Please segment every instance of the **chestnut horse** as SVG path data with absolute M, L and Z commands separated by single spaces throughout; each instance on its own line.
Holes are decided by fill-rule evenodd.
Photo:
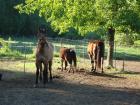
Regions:
M 40 73 L 40 80 L 42 80 L 42 63 L 44 67 L 43 72 L 43 82 L 45 86 L 46 82 L 48 82 L 48 69 L 49 67 L 50 77 L 50 81 L 52 81 L 52 71 L 51 73 L 52 69 L 52 65 L 53 55 L 53 51 L 54 49 L 52 44 L 48 42 L 47 41 L 45 37 L 44 36 L 40 36 L 42 37 L 39 37 L 36 51 L 36 64 L 35 62 L 36 66 L 36 83 L 35 87 L 38 83 L 38 78 Z
M 60 47 L 60 51 L 61 65 L 61 71 L 63 71 L 63 62 L 65 62 L 65 69 L 64 67 L 65 71 L 68 64 L 69 62 L 70 66 L 70 67 L 68 71 L 69 73 L 72 69 L 74 74 L 74 69 L 77 69 L 76 68 L 77 62 L 76 53 L 73 49 L 64 47 L 62 47 L 61 49 Z M 74 64 L 74 68 L 73 68 L 72 64 Z
M 92 70 L 90 70 L 96 72 L 97 67 L 98 68 L 102 70 L 102 74 L 103 72 L 103 67 L 104 53 L 104 42 L 99 40 L 94 40 L 96 41 L 90 41 L 88 44 L 87 52 L 88 52 L 89 57 L 91 61 L 92 66 Z

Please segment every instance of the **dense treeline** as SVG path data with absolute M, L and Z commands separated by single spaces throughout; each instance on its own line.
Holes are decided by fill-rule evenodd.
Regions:
M 45 24 L 47 28 L 47 32 L 48 36 L 52 36 L 52 37 L 60 35 L 69 38 L 71 38 L 76 39 L 86 35 L 86 38 L 92 38 L 97 39 L 102 38 L 106 38 L 107 32 L 107 28 L 111 23 L 116 30 L 115 40 L 118 42 L 123 43 L 128 43 L 133 44 L 135 40 L 140 40 L 140 12 L 139 14 L 140 6 L 140 1 L 138 0 L 117 0 L 119 1 L 114 0 L 110 1 L 110 0 L 76 0 L 77 1 L 71 0 L 66 1 L 56 0 L 43 0 L 0 0 L 0 34 L 21 35 L 35 35 L 37 32 L 38 26 L 41 24 Z M 24 14 L 20 14 L 18 10 L 22 13 Z M 15 6 L 17 6 L 17 9 L 15 9 Z M 23 3 L 22 5 L 17 5 L 20 4 Z M 27 14 L 24 13 L 26 12 Z
M 50 24 L 46 22 L 43 18 L 39 17 L 37 12 L 34 14 L 29 15 L 25 14 L 19 14 L 18 11 L 13 7 L 20 3 L 22 3 L 25 1 L 23 0 L 0 0 L 0 8 L 1 6 L 0 13 L 0 34 L 3 35 L 26 35 L 24 36 L 31 35 L 35 35 L 37 32 L 38 26 L 41 24 L 45 24 L 47 28 L 48 33 L 49 33 L 48 35 L 52 36 L 56 36 L 57 34 L 57 32 L 54 32 L 51 28 Z
M 82 35 L 86 35 L 92 32 L 96 33 L 95 35 L 92 33 L 93 36 L 98 35 L 103 36 L 103 39 L 107 32 L 107 27 L 112 26 L 116 29 L 116 33 L 115 37 L 116 41 L 124 43 L 128 43 L 133 44 L 135 40 L 139 40 L 140 38 L 140 34 L 139 36 L 140 30 L 140 12 L 139 14 L 140 6 L 140 1 L 138 0 L 26 0 L 24 1 L 27 3 L 18 5 L 16 8 L 22 13 L 32 14 L 38 11 L 41 16 L 45 17 L 46 21 L 50 22 L 53 29 L 58 31 L 60 33 L 68 32 L 70 28 L 74 28 L 76 31 Z

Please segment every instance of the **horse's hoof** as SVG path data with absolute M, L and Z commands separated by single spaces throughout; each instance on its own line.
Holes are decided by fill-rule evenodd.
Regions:
M 41 81 L 42 81 L 42 78 L 38 79 Z
M 44 83 L 43 88 L 46 88 L 46 84 L 45 85 Z
M 91 72 L 96 73 L 96 71 L 94 70 Z
M 46 83 L 50 82 L 48 81 L 50 80 L 46 80 Z
M 50 78 L 50 82 L 54 81 L 52 80 L 54 79 Z
M 42 81 L 43 80 L 39 80 L 38 83 L 41 83 Z
M 94 72 L 96 70 L 92 69 L 91 68 L 91 72 Z
M 36 84 L 34 84 L 33 87 L 36 88 L 39 86 Z
M 70 70 L 65 71 L 68 73 L 70 73 Z
M 53 80 L 50 80 L 50 83 L 53 83 Z

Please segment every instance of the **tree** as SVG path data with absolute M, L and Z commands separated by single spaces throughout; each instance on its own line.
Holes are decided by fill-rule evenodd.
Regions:
M 15 7 L 22 13 L 24 12 L 28 14 L 33 13 L 38 10 L 40 16 L 44 16 L 46 19 L 46 21 L 50 22 L 54 30 L 58 30 L 59 32 L 60 33 L 67 32 L 71 27 L 78 31 L 81 35 L 85 35 L 88 32 L 94 32 L 100 28 L 106 29 L 107 30 L 109 26 L 111 26 L 116 29 L 123 32 L 129 27 L 130 27 L 131 31 L 138 32 L 140 31 L 140 25 L 138 24 L 140 21 L 140 15 L 139 11 L 140 9 L 140 5 L 139 7 L 140 1 L 138 0 L 25 0 L 25 4 L 21 4 Z M 109 45 L 109 53 L 113 53 L 114 39 L 113 37 L 113 42 L 109 42 L 109 43 L 113 43 L 113 46 Z M 112 65 L 112 57 L 107 57 L 111 59 L 109 60 L 108 61 L 108 65 Z M 113 54 L 109 54 L 107 55 L 112 56 Z M 137 17 L 135 18 L 135 20 L 133 16 Z

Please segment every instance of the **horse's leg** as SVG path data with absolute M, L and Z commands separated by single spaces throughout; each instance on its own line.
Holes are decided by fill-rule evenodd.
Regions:
M 73 74 L 75 69 L 76 69 L 75 60 L 73 58 L 71 63 L 72 65 L 72 67 L 71 67 Z
M 89 54 L 89 55 L 91 62 L 92 67 L 91 68 L 91 73 L 94 69 L 94 60 L 91 54 Z
M 49 67 L 50 77 L 50 81 L 52 81 L 52 61 L 49 61 Z
M 68 59 L 68 61 L 70 65 L 70 67 L 68 71 L 70 74 L 70 72 L 72 69 L 72 59 Z
M 76 69 L 77 65 L 77 61 L 76 56 L 73 60 L 74 64 L 74 69 L 76 72 L 77 67 Z
M 68 72 L 69 74 L 72 68 L 72 64 L 70 64 L 70 69 L 69 67 Z
M 64 60 L 62 58 L 61 60 L 61 71 L 63 71 L 63 64 Z
M 104 59 L 105 58 L 101 57 L 101 67 L 102 73 L 104 73 L 103 68 Z
M 48 67 L 47 62 L 43 62 L 44 66 L 43 75 L 43 83 L 45 86 L 46 82 L 48 82 Z
M 94 55 L 93 62 L 93 71 L 96 72 L 96 70 L 97 62 L 95 57 Z
M 94 68 L 95 66 L 94 72 L 96 72 L 97 68 L 98 70 L 97 63 L 97 59 L 95 59 L 95 63 Z
M 66 59 L 65 61 L 65 71 L 67 67 L 67 64 L 68 66 Z
M 42 64 L 40 64 L 40 72 L 39 73 L 40 77 L 40 81 L 42 81 Z
M 35 85 L 36 83 L 35 88 L 38 83 L 39 71 L 40 64 L 36 62 L 36 80 Z
M 72 70 L 74 74 L 75 66 L 72 66 Z

